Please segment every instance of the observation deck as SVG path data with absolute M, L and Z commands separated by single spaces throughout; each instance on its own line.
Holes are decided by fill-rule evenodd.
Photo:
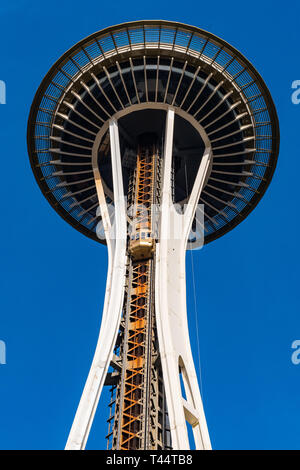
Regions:
M 138 134 L 152 130 L 162 141 L 166 110 L 171 106 L 176 110 L 173 155 L 174 181 L 174 202 L 184 205 L 206 145 L 210 145 L 213 153 L 212 163 L 199 203 L 204 204 L 204 242 L 209 242 L 226 233 L 239 223 L 251 212 L 263 195 L 272 177 L 276 164 L 279 145 L 279 131 L 277 115 L 269 91 L 257 71 L 243 55 L 227 43 L 213 35 L 197 28 L 178 23 L 163 21 L 137 21 L 104 29 L 82 40 L 63 55 L 48 72 L 37 91 L 30 113 L 28 127 L 28 147 L 32 168 L 41 190 L 58 213 L 71 225 L 96 241 L 105 243 L 105 239 L 98 239 L 96 228 L 102 219 L 97 212 L 98 203 L 92 167 L 99 165 L 107 202 L 113 201 L 108 123 L 113 116 L 118 120 L 122 154 L 124 193 L 128 192 L 128 166 L 134 155 Z

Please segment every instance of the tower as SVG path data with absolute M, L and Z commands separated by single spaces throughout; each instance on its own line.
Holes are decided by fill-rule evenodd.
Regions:
M 210 449 L 210 441 L 189 340 L 186 306 L 185 253 L 226 233 L 242 221 L 256 205 L 268 187 L 276 165 L 279 146 L 279 132 L 277 116 L 269 91 L 257 71 L 237 50 L 216 36 L 191 26 L 165 21 L 138 21 L 107 28 L 81 41 L 64 54 L 52 67 L 40 85 L 31 108 L 28 126 L 28 147 L 32 168 L 40 188 L 54 209 L 75 228 L 96 241 L 107 245 L 109 259 L 107 280 L 101 327 L 93 361 L 68 439 L 66 449 L 84 449 L 103 387 L 110 386 L 112 394 L 109 419 L 109 446 L 114 449 L 190 449 L 187 423 L 192 426 L 196 449 Z

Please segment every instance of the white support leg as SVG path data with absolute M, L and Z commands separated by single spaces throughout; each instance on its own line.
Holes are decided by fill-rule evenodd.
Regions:
M 109 262 L 107 282 L 102 320 L 99 336 L 93 361 L 66 445 L 67 450 L 77 450 L 84 449 L 87 441 L 109 366 L 112 358 L 119 327 L 123 305 L 126 269 L 126 236 L 127 232 L 126 217 L 126 211 L 123 187 L 121 159 L 117 121 L 112 119 L 109 126 L 113 182 L 115 213 L 115 229 L 112 240 L 112 229 L 100 176 L 98 168 L 94 168 L 95 181 L 108 249 Z
M 156 265 L 155 298 L 156 317 L 159 343 L 167 405 L 170 424 L 173 449 L 190 449 L 186 420 L 192 425 L 196 449 L 211 449 L 210 441 L 190 345 L 187 319 L 186 302 L 185 258 L 187 241 L 198 202 L 203 186 L 211 157 L 211 150 L 207 148 L 202 158 L 186 211 L 184 215 L 178 213 L 172 210 L 173 204 L 171 194 L 171 176 L 174 118 L 174 112 L 172 108 L 167 111 L 164 157 L 160 233 L 159 242 L 156 247 Z M 181 223 L 182 229 L 182 236 L 174 239 L 171 228 Z M 179 366 L 182 372 L 186 398 L 185 400 L 182 395 L 179 372 Z

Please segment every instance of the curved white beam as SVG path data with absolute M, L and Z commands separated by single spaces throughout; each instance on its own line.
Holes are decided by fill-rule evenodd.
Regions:
M 102 321 L 97 346 L 91 367 L 75 417 L 66 446 L 66 450 L 77 450 L 84 449 L 87 441 L 107 373 L 112 357 L 120 323 L 123 304 L 126 268 L 126 238 L 127 230 L 125 201 L 124 197 L 119 139 L 117 121 L 113 118 L 109 124 L 113 181 L 115 214 L 115 224 L 112 228 L 98 167 L 94 166 L 94 172 L 99 204 L 103 222 L 108 249 L 109 261 L 108 273 Z
M 171 194 L 171 176 L 174 118 L 174 110 L 170 107 L 167 114 L 164 156 L 160 232 L 159 241 L 156 246 L 155 305 L 160 354 L 161 358 L 165 391 L 171 432 L 173 449 L 190 449 L 186 420 L 192 425 L 196 449 L 211 449 L 210 440 L 190 345 L 187 316 L 186 303 L 185 255 L 188 236 L 204 182 L 211 158 L 211 148 L 206 148 L 200 164 L 187 208 L 184 214 L 179 214 L 174 210 Z M 179 373 L 179 365 L 182 371 L 186 395 L 186 400 L 182 395 Z M 172 233 L 172 227 L 177 227 L 182 226 L 181 238 L 176 234 Z

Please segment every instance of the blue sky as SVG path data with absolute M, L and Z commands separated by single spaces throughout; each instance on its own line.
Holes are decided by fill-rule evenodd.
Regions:
M 26 129 L 29 110 L 36 89 L 54 61 L 80 39 L 107 26 L 136 19 L 167 19 L 192 24 L 216 34 L 240 50 L 256 67 L 269 87 L 278 111 L 281 133 L 281 146 L 278 166 L 268 191 L 253 213 L 233 231 L 194 254 L 197 294 L 197 317 L 200 339 L 203 398 L 213 449 L 300 449 L 300 367 L 291 363 L 292 341 L 300 339 L 299 298 L 300 251 L 298 244 L 299 220 L 298 216 L 300 163 L 299 156 L 299 129 L 300 107 L 291 103 L 291 82 L 300 78 L 298 55 L 298 27 L 300 8 L 295 2 L 291 8 L 268 1 L 253 0 L 247 12 L 244 4 L 234 1 L 201 2 L 193 0 L 185 4 L 176 0 L 165 2 L 158 1 L 102 2 L 53 1 L 48 3 L 35 1 L 3 2 L 0 7 L 1 23 L 0 37 L 1 49 L 0 79 L 7 84 L 7 105 L 0 105 L 1 165 L 1 251 L 0 340 L 5 341 L 7 349 L 7 364 L 0 367 L 0 449 L 60 449 L 64 447 L 91 361 L 99 329 L 104 294 L 107 264 L 106 249 L 73 229 L 55 213 L 40 192 L 32 174 L 26 149 Z M 88 445 L 92 449 L 105 448 L 107 394 L 103 394 Z M 195 313 L 191 283 L 191 257 L 187 254 L 188 306 L 191 330 L 195 331 Z M 192 333 L 192 344 L 198 364 L 196 336 Z

